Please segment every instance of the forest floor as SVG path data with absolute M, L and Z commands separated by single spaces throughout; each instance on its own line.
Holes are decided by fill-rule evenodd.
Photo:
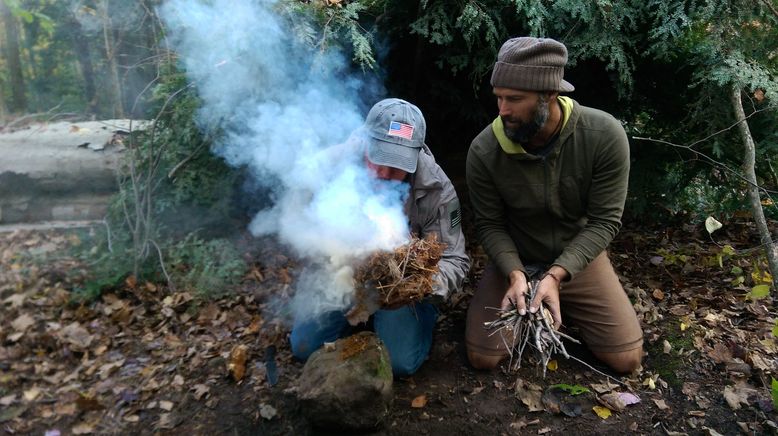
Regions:
M 204 300 L 183 290 L 173 291 L 158 283 L 139 283 L 131 278 L 89 304 L 74 304 L 71 291 L 83 278 L 84 265 L 70 255 L 72 247 L 82 243 L 83 232 L 72 230 L 17 230 L 0 236 L 0 434 L 238 434 L 300 435 L 325 433 L 310 427 L 296 401 L 295 385 L 303 365 L 290 356 L 287 327 L 271 309 L 289 297 L 297 265 L 274 244 L 243 237 L 240 242 L 253 267 L 238 290 L 218 299 Z M 372 434 L 684 434 L 775 434 L 778 420 L 770 386 L 778 365 L 775 299 L 770 296 L 754 299 L 747 296 L 755 281 L 765 278 L 754 266 L 755 252 L 742 251 L 756 245 L 754 229 L 748 223 L 733 223 L 718 232 L 715 244 L 701 228 L 688 226 L 660 229 L 626 226 L 610 247 L 610 254 L 644 327 L 646 354 L 642 370 L 615 383 L 581 363 L 559 356 L 546 375 L 528 360 L 517 373 L 504 366 L 492 371 L 476 371 L 468 365 L 463 342 L 466 307 L 486 258 L 476 249 L 471 250 L 473 266 L 464 291 L 455 296 L 441 314 L 429 359 L 413 377 L 395 380 L 393 409 L 386 424 Z M 557 383 L 589 390 L 563 399 L 567 414 L 553 412 L 540 401 L 541 393 Z M 249 348 L 245 376 L 237 383 L 227 370 L 231 350 L 239 344 Z M 619 412 L 603 407 L 601 401 L 614 392 L 630 392 L 640 400 Z M 568 351 L 601 371 L 606 371 L 583 347 L 570 345 Z

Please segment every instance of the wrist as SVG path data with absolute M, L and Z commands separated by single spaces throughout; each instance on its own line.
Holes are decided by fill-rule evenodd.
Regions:
M 556 282 L 557 286 L 557 287 L 561 287 L 562 280 L 560 276 L 558 274 L 551 271 L 547 271 L 540 280 L 544 280 L 549 277 Z
M 515 283 L 523 281 L 525 284 L 527 281 L 527 277 L 525 273 L 523 271 L 519 270 L 515 270 L 510 273 L 509 277 L 509 281 L 511 285 L 515 284 Z

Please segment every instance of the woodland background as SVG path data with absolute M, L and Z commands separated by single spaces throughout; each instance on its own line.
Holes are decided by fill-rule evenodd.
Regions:
M 501 42 L 512 36 L 531 35 L 555 38 L 567 45 L 571 61 L 566 77 L 577 86 L 574 96 L 581 103 L 605 110 L 622 120 L 630 138 L 634 158 L 627 216 L 664 221 L 677 219 L 698 222 L 711 215 L 721 220 L 754 210 L 746 194 L 754 187 L 768 214 L 776 214 L 769 198 L 778 184 L 778 174 L 774 171 L 778 140 L 775 123 L 775 85 L 778 9 L 772 0 L 728 1 L 543 1 L 539 0 L 485 1 L 422 0 L 418 2 L 366 0 L 280 1 L 276 7 L 293 25 L 297 37 L 315 52 L 336 48 L 350 54 L 355 72 L 382 80 L 386 94 L 415 102 L 428 118 L 428 142 L 448 173 L 461 173 L 468 142 L 496 114 L 488 77 Z M 165 30 L 155 13 L 159 1 L 81 1 L 3 0 L 0 69 L 0 118 L 6 126 L 23 118 L 53 119 L 71 117 L 159 119 L 166 130 L 174 130 L 177 141 L 164 144 L 170 154 L 187 156 L 201 144 L 192 122 L 192 111 L 197 105 L 196 90 L 185 87 L 185 79 L 165 39 Z M 738 89 L 755 147 L 755 180 L 749 180 L 749 170 L 731 89 Z M 186 196 L 192 178 L 178 177 L 173 202 L 209 204 L 208 191 Z M 213 188 L 232 176 L 220 170 L 205 177 Z M 209 171 L 204 157 L 200 165 L 190 165 L 190 172 Z

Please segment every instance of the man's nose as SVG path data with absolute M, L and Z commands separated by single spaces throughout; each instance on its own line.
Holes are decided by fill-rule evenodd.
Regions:
M 498 102 L 498 107 L 499 115 L 502 116 L 509 116 L 511 113 L 509 105 L 506 102 L 502 101 L 503 102 Z
M 389 178 L 391 172 L 391 170 L 389 167 L 385 166 L 379 166 L 376 170 L 376 174 L 377 178 L 384 180 L 390 179 Z

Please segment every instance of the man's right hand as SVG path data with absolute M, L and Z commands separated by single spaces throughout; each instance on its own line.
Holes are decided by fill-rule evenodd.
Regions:
M 501 304 L 501 309 L 506 310 L 512 309 L 513 306 L 517 307 L 520 315 L 526 315 L 526 309 L 525 295 L 528 291 L 528 286 L 525 274 L 521 271 L 516 270 L 511 272 L 509 276 L 509 281 L 510 283 Z

